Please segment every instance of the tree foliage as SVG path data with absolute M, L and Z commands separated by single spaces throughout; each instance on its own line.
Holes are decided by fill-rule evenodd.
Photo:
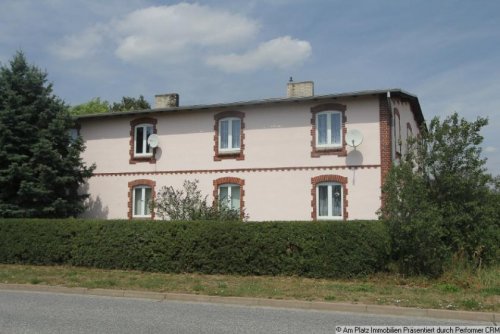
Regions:
M 151 106 L 148 101 L 147 102 L 141 94 L 139 98 L 127 97 L 122 97 L 122 101 L 113 103 L 112 108 L 111 106 L 111 111 L 115 112 L 122 111 L 136 110 L 151 109 Z
M 499 181 L 485 171 L 485 159 L 481 157 L 481 145 L 483 138 L 480 134 L 481 128 L 487 125 L 487 119 L 479 118 L 473 122 L 468 122 L 455 113 L 442 121 L 437 117 L 431 120 L 428 129 L 423 129 L 419 138 L 409 139 L 407 152 L 399 164 L 391 169 L 383 189 L 386 202 L 382 212 L 382 217 L 387 220 L 390 227 L 395 247 L 395 255 L 402 271 L 409 273 L 424 273 L 438 275 L 452 255 L 478 266 L 482 264 L 498 261 L 500 240 L 500 210 L 498 187 Z M 412 249 L 421 244 L 420 250 Z M 413 266 L 407 267 L 411 262 Z
M 102 100 L 98 97 L 96 97 L 85 103 L 74 106 L 70 108 L 70 113 L 73 115 L 80 115 L 89 114 L 102 113 L 109 112 L 111 107 L 108 101 Z
M 138 98 L 123 96 L 120 102 L 111 103 L 105 100 L 102 100 L 98 97 L 94 98 L 87 102 L 74 106 L 70 108 L 70 113 L 73 115 L 81 115 L 101 113 L 126 111 L 135 110 L 151 109 L 151 105 L 145 99 L 141 94 Z
M 167 187 L 165 186 L 160 189 L 155 200 L 151 205 L 159 217 L 164 220 L 181 221 L 207 220 L 228 221 L 238 221 L 245 217 L 244 208 L 237 210 L 229 208 L 225 205 L 218 203 L 208 204 L 207 196 L 203 196 L 201 190 L 198 189 L 198 180 L 192 181 L 186 180 L 183 184 L 183 189 L 175 189 L 171 186 Z
M 83 211 L 83 201 L 87 195 L 78 193 L 79 186 L 92 175 L 93 167 L 86 167 L 79 155 L 85 149 L 81 137 L 72 142 L 68 132 L 74 125 L 65 103 L 52 93 L 52 85 L 47 82 L 47 74 L 36 67 L 28 64 L 23 53 L 18 52 L 10 62 L 10 66 L 1 66 L 0 71 L 0 217 L 61 217 L 74 216 Z

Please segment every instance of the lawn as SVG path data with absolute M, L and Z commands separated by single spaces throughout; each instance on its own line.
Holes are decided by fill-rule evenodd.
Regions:
M 0 283 L 10 283 L 55 285 L 71 287 L 121 289 L 226 296 L 250 297 L 315 301 L 345 302 L 413 307 L 460 310 L 489 311 L 500 311 L 500 267 L 483 269 L 474 273 L 463 270 L 450 271 L 438 279 L 432 279 L 420 277 L 404 277 L 394 274 L 377 274 L 364 278 L 339 280 L 327 279 L 313 279 L 298 277 L 183 274 L 148 273 L 135 271 L 109 270 L 64 266 L 0 265 Z

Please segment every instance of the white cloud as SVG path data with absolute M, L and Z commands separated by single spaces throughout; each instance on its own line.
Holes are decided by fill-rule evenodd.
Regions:
M 490 146 L 487 147 L 483 150 L 487 153 L 491 153 L 496 152 L 497 148 L 496 150 L 496 147 Z
M 132 60 L 156 53 L 168 54 L 182 51 L 191 46 L 217 46 L 237 43 L 242 40 L 246 40 L 254 35 L 258 29 L 257 23 L 242 16 L 222 11 L 215 10 L 202 5 L 181 3 L 177 5 L 152 7 L 135 11 L 128 15 L 122 20 L 115 23 L 116 32 L 121 36 L 116 52 L 119 57 L 126 60 Z
M 108 28 L 102 25 L 97 25 L 87 29 L 79 34 L 67 36 L 59 43 L 54 46 L 52 50 L 54 52 L 61 58 L 65 60 L 80 59 L 91 56 L 97 53 L 97 52 L 105 41 Z
M 207 59 L 207 64 L 221 69 L 228 72 L 241 72 L 250 71 L 264 67 L 270 67 L 287 68 L 301 63 L 312 54 L 312 50 L 310 42 L 294 39 L 289 36 L 284 36 L 262 43 L 255 49 L 242 54 L 234 54 L 212 56 Z
M 242 54 L 228 53 L 253 43 L 259 29 L 258 22 L 238 14 L 197 4 L 181 3 L 169 6 L 154 6 L 133 11 L 126 15 L 103 24 L 97 24 L 78 34 L 67 36 L 51 49 L 62 59 L 69 60 L 84 59 L 103 54 L 113 54 L 127 63 L 144 64 L 164 64 L 184 62 L 190 59 L 229 72 L 237 72 L 250 71 L 262 67 L 287 68 L 301 63 L 311 55 L 311 45 L 307 42 L 287 36 L 281 37 L 262 43 L 255 49 Z

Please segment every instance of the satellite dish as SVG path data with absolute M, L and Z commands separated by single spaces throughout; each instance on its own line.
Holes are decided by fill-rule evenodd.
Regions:
M 156 134 L 152 134 L 148 137 L 147 142 L 151 148 L 156 148 L 158 146 L 159 140 L 157 135 Z
M 361 144 L 363 140 L 363 136 L 361 132 L 359 130 L 353 129 L 351 130 L 349 130 L 346 135 L 346 144 L 350 146 L 355 148 Z

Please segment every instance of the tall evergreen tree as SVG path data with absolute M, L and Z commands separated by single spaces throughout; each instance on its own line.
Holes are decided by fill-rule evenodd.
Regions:
M 64 102 L 52 93 L 52 85 L 47 82 L 47 74 L 36 67 L 28 64 L 23 52 L 18 52 L 10 62 L 10 66 L 1 66 L 0 71 L 0 217 L 62 217 L 75 216 L 83 211 L 86 194 L 81 194 L 77 191 L 87 178 L 91 177 L 94 166 L 87 167 L 79 156 L 85 148 L 81 139 L 71 140 L 69 132 L 75 125 Z

